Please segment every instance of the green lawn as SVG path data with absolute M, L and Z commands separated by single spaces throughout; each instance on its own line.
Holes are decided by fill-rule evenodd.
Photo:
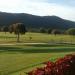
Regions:
M 39 44 L 34 45 L 30 44 L 28 45 L 25 44 L 21 45 L 15 45 L 7 46 L 9 45 L 5 46 L 2 46 L 4 45 L 0 46 L 0 75 L 20 75 L 20 73 L 24 73 L 21 75 L 25 75 L 24 72 L 27 72 L 37 66 L 42 66 L 42 62 L 50 60 L 53 61 L 55 61 L 55 59 L 63 56 L 66 54 L 74 53 L 75 51 L 75 45 L 64 45 L 66 44 L 60 45 L 48 45 L 46 44 L 42 45 L 44 44 L 39 45 Z
M 46 34 L 38 33 L 30 33 L 28 32 L 24 35 L 20 35 L 20 42 L 42 42 L 51 43 L 49 42 L 54 43 L 54 42 L 57 43 L 66 43 L 64 42 L 69 43 L 70 42 L 75 43 L 75 36 L 65 35 L 55 35 L 57 36 L 53 35 Z M 5 34 L 4 32 L 0 32 L 0 43 L 16 43 L 16 35 L 14 34 L 7 33 Z M 31 41 L 30 39 L 29 36 L 30 37 L 32 37 Z
M 0 32 L 0 75 L 20 75 L 21 72 L 23 74 L 21 75 L 25 75 L 24 72 L 27 72 L 32 69 L 36 67 L 37 66 L 42 66 L 42 62 L 50 60 L 53 61 L 57 60 L 55 59 L 61 57 L 67 54 L 74 53 L 75 51 L 75 36 L 63 35 L 51 35 L 39 33 L 31 33 L 27 32 L 25 35 L 21 35 L 20 38 L 20 42 L 22 43 L 16 43 L 16 35 L 7 33 L 6 34 L 2 32 Z M 35 44 L 25 44 L 27 43 L 37 43 Z M 33 37 L 32 38 L 30 41 L 29 37 Z M 36 44 L 38 43 L 42 43 L 44 44 Z M 8 43 L 10 45 L 5 45 Z M 43 43 L 47 43 L 48 44 L 45 44 Z

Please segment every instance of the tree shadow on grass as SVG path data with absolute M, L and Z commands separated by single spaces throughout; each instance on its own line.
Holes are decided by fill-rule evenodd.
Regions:
M 27 49 L 22 52 L 27 53 L 52 53 L 65 52 L 75 52 L 75 49 L 64 48 L 62 49 L 58 48 L 60 49 Z
M 58 48 L 60 47 L 56 48 L 46 48 L 48 49 L 44 48 L 46 49 L 42 48 L 25 48 L 13 47 L 0 47 L 0 52 L 8 52 L 6 51 L 11 52 L 15 52 L 28 53 L 52 53 L 65 52 L 75 52 L 75 48 L 65 48 L 67 47 L 63 48 L 64 47 L 60 48 L 62 47 Z
M 7 47 L 3 46 L 1 47 L 0 45 L 0 51 L 17 51 L 21 49 L 17 47 Z
M 28 44 L 27 46 L 40 47 L 65 47 L 67 46 L 70 47 L 68 46 L 75 47 L 75 44 L 71 44 L 61 43 L 63 44 L 57 43 L 59 44 Z

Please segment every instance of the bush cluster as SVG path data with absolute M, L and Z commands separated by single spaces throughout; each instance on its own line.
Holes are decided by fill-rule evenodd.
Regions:
M 56 62 L 53 62 L 49 61 L 42 63 L 46 65 L 45 66 L 40 68 L 36 68 L 36 69 L 31 71 L 26 74 L 31 75 L 75 75 L 75 55 L 73 54 L 69 54 L 71 55 L 66 55 L 65 57 L 57 59 Z

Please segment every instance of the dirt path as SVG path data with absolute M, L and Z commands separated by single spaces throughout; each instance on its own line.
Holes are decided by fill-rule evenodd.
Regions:
M 31 45 L 38 44 L 49 44 L 47 43 L 12 43 L 14 44 L 10 43 L 6 43 L 8 44 L 5 43 L 4 44 L 0 44 L 1 45 L 22 45 L 27 44 L 25 45 L 33 44 Z

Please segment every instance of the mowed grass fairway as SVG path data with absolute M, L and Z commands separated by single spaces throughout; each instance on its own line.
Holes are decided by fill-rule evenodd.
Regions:
M 1 45 L 0 48 L 0 75 L 20 75 L 21 72 L 23 74 L 21 75 L 25 75 L 24 71 L 25 72 L 28 72 L 29 71 L 35 67 L 38 66 L 42 66 L 42 62 L 47 61 L 49 60 L 54 61 L 58 58 L 63 56 L 67 54 L 74 53 L 75 51 L 75 45 L 68 45 L 70 44 L 66 45 L 68 44 L 64 45 L 66 44 L 58 45 L 60 44 L 56 45 L 41 44 L 26 44 L 28 45 L 24 44 L 19 44 L 21 45 L 9 45 L 11 46 L 7 45 Z
M 25 72 L 27 72 L 33 69 L 38 66 L 38 67 L 41 66 L 42 66 L 42 62 L 49 61 L 47 60 L 55 61 L 57 58 L 62 57 L 67 54 L 74 53 L 75 51 L 75 36 L 63 35 L 51 35 L 39 33 L 30 33 L 28 32 L 24 35 L 20 35 L 20 43 L 16 43 L 16 35 L 8 33 L 5 34 L 4 32 L 0 32 L 0 75 L 25 75 Z M 32 37 L 32 38 L 30 41 L 30 37 Z
M 24 35 L 20 35 L 20 42 L 25 43 L 29 43 L 27 42 L 31 43 L 30 42 L 36 43 L 37 41 L 38 43 L 42 42 L 47 43 L 51 42 L 52 43 L 57 43 L 55 42 L 60 43 L 66 43 L 64 42 L 69 43 L 75 43 L 75 36 L 65 35 L 58 35 L 54 36 L 56 35 L 52 35 L 45 33 L 47 34 L 43 33 L 30 33 L 28 32 Z M 14 33 L 11 34 L 7 32 L 6 35 L 4 32 L 0 32 L 0 43 L 16 43 L 16 38 L 17 40 L 16 36 L 17 37 Z M 30 37 L 32 37 L 31 41 L 30 38 Z

